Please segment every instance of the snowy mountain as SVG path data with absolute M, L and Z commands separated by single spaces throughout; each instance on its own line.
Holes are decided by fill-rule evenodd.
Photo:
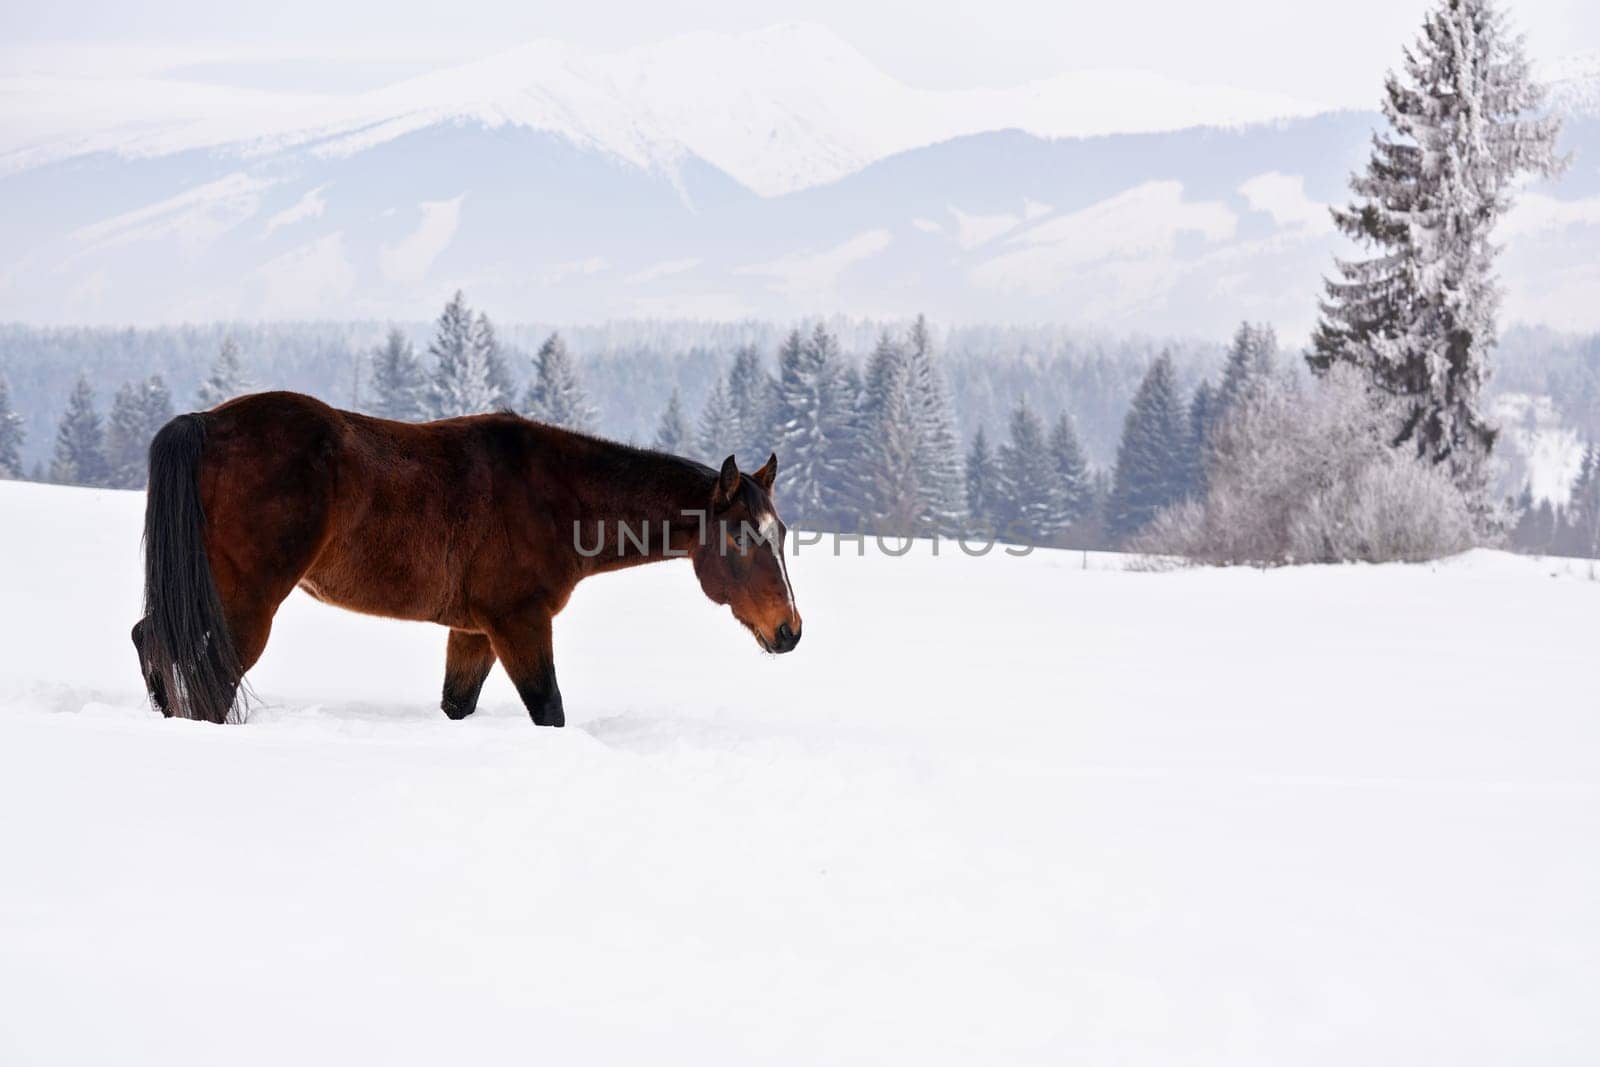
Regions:
M 138 157 L 223 147 L 245 157 L 307 145 L 324 155 L 351 154 L 440 123 L 476 123 L 492 129 L 507 126 L 551 133 L 643 169 L 670 172 L 688 155 L 703 158 L 761 196 L 778 195 L 840 178 L 890 154 L 976 132 L 1015 128 L 1050 138 L 1249 122 L 1315 112 L 1315 104 L 1279 95 L 1181 83 L 1138 71 L 1086 71 L 1004 89 L 936 91 L 911 88 L 881 71 L 846 42 L 820 26 L 793 22 L 750 33 L 689 33 L 650 45 L 611 53 L 541 40 L 353 97 L 316 97 L 245 92 L 177 81 L 87 82 L 23 79 L 0 83 L 0 98 L 12 102 L 0 131 L 0 168 L 13 169 L 100 150 Z
M 1290 338 L 1308 329 L 1320 278 L 1337 246 L 1325 213 L 1364 154 L 1374 115 L 1315 112 L 1303 101 L 1172 83 L 1134 72 L 1083 72 L 1007 89 L 932 92 L 900 84 L 830 33 L 801 24 L 743 35 L 692 34 L 624 52 L 600 53 L 544 41 L 353 96 L 285 96 L 159 79 L 126 82 L 11 80 L 0 83 L 0 243 L 0 319 L 112 323 L 231 318 L 426 318 L 455 286 L 500 318 L 569 321 L 625 317 L 780 318 L 824 311 L 897 316 L 928 310 L 950 319 L 1066 320 L 1123 331 L 1221 335 L 1242 316 L 1273 319 Z M 1600 310 L 1589 297 L 1600 214 L 1600 117 L 1584 109 L 1600 74 L 1580 60 L 1563 67 L 1553 95 L 1573 117 L 1566 142 L 1578 163 L 1560 183 L 1532 189 L 1507 227 L 1508 317 L 1568 328 L 1600 328 Z

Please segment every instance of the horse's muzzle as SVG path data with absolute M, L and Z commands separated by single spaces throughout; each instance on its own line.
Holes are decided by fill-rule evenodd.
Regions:
M 781 654 L 791 651 L 798 645 L 801 635 L 799 630 L 791 628 L 785 621 L 778 626 L 771 647 L 772 652 Z

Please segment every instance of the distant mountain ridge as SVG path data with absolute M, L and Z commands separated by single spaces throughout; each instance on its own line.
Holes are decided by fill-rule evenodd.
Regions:
M 544 39 L 358 94 L 317 96 L 249 91 L 158 79 L 109 82 L 26 79 L 0 80 L 0 94 L 17 104 L 0 123 L 0 173 L 101 150 L 129 156 L 167 155 L 193 149 L 227 150 L 246 158 L 301 147 L 328 156 L 353 153 L 440 123 L 466 122 L 552 133 L 645 170 L 669 173 L 686 157 L 700 157 L 761 196 L 779 195 L 840 178 L 888 155 L 968 134 L 1014 128 L 1045 137 L 1083 136 L 1253 122 L 1315 113 L 1323 108 L 1285 95 L 1182 83 L 1143 71 L 1086 70 L 999 89 L 923 90 L 895 80 L 827 28 L 805 23 L 787 23 L 747 33 L 694 32 L 622 51 L 600 51 Z M 68 129 L 40 129 L 28 114 L 43 111 Z
M 933 93 L 896 83 L 827 31 L 794 24 L 748 35 L 693 34 L 622 53 L 600 54 L 544 42 L 351 97 L 309 98 L 146 83 L 106 97 L 103 115 L 69 94 L 93 89 L 0 81 L 0 100 L 14 105 L 53 91 L 53 108 L 4 108 L 0 141 L 0 321 L 138 323 L 228 319 L 415 319 L 429 315 L 455 287 L 506 320 L 600 321 L 613 318 L 788 319 L 819 312 L 893 318 L 924 311 L 948 321 L 1061 321 L 1114 331 L 1221 338 L 1239 318 L 1269 319 L 1290 339 L 1310 328 L 1321 276 L 1341 246 L 1327 219 L 1380 118 L 1252 94 L 1201 91 L 1130 74 L 1071 75 L 1009 90 Z M 1552 99 L 1566 114 L 1574 168 L 1558 182 L 1531 186 L 1502 230 L 1508 318 L 1567 329 L 1599 329 L 1600 61 L 1580 56 L 1552 75 Z

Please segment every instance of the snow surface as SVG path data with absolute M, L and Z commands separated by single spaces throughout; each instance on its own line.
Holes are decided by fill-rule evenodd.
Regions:
M 498 671 L 475 718 L 451 724 L 436 709 L 444 640 L 437 628 L 357 617 L 294 596 L 252 681 L 263 702 L 244 728 L 163 721 L 142 706 L 127 631 L 137 612 L 139 495 L 0 482 L 0 1063 L 1049 1063 L 1408 1064 L 1593 1063 L 1600 1032 L 1592 995 L 1600 983 L 1600 719 L 1596 719 L 1594 627 L 1600 592 L 1585 566 L 1480 552 L 1435 566 L 1128 572 L 1119 557 L 1060 553 L 839 558 L 804 550 L 790 567 L 807 627 L 794 655 L 766 658 L 676 563 L 587 582 L 556 625 L 569 729 L 535 730 Z

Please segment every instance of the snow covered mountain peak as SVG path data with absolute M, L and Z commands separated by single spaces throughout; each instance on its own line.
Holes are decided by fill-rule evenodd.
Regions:
M 696 31 L 617 51 L 595 50 L 551 40 L 536 40 L 478 60 L 444 68 L 363 93 L 312 96 L 239 91 L 166 79 L 2 79 L 0 97 L 10 103 L 0 121 L 0 174 L 91 150 L 143 156 L 200 148 L 234 148 L 247 155 L 315 142 L 318 153 L 352 153 L 436 123 L 466 121 L 543 130 L 649 170 L 670 171 L 687 155 L 699 156 L 762 196 L 774 196 L 836 180 L 894 153 L 974 133 L 1014 128 L 1049 137 L 1161 131 L 1200 125 L 1231 125 L 1310 114 L 1319 106 L 1277 94 L 1190 85 L 1138 71 L 1082 71 L 1012 87 L 945 90 L 915 88 L 897 80 L 825 26 L 790 22 L 742 33 Z

